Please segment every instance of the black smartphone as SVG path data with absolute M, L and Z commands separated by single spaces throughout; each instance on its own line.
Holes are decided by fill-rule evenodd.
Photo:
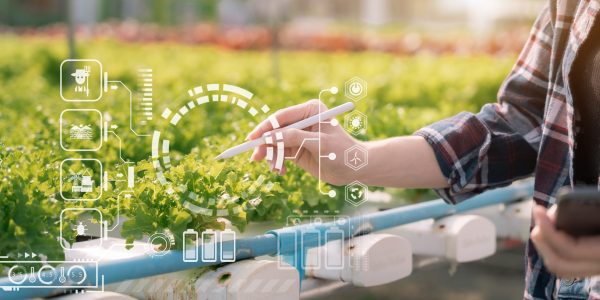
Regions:
M 600 235 L 600 192 L 597 187 L 577 187 L 572 190 L 570 188 L 561 190 L 558 196 L 558 204 L 556 214 L 556 228 L 576 237 L 596 235 Z

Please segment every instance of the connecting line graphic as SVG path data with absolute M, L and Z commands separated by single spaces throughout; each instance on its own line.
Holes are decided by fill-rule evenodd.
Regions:
M 117 210 L 116 219 L 115 217 L 116 222 L 113 227 L 112 229 L 107 229 L 107 231 L 114 231 L 119 224 L 120 212 L 120 199 L 122 194 L 126 193 L 126 195 L 124 196 L 130 195 L 134 192 L 130 190 L 128 190 L 120 192 L 117 196 Z
M 101 293 L 105 292 L 105 279 L 104 275 L 101 275 L 101 289 L 99 290 L 85 290 L 86 293 Z
M 307 138 L 303 140 L 297 151 L 294 156 L 289 156 L 285 157 L 285 159 L 289 159 L 293 160 L 297 159 L 300 152 L 304 146 L 305 142 L 310 141 L 316 141 L 320 140 L 320 136 L 319 138 Z M 321 157 L 323 157 L 322 155 Z
M 134 162 L 125 161 L 122 155 L 122 143 L 121 138 L 113 131 L 111 130 L 107 131 L 111 133 L 118 139 L 119 145 L 119 157 L 122 162 L 126 164 L 133 164 Z
M 109 83 L 116 83 L 120 84 L 128 91 L 130 100 L 130 112 L 129 125 L 130 129 L 136 136 L 143 137 L 149 137 L 152 135 L 148 134 L 140 134 L 136 132 L 133 128 L 133 101 L 132 92 L 123 82 L 119 81 L 106 81 Z
M 323 191 L 322 186 L 323 186 L 322 182 L 321 169 L 322 171 L 321 164 L 321 158 L 327 158 L 333 161 L 336 157 L 335 153 L 331 153 L 327 155 L 321 155 L 321 134 L 322 130 L 321 127 L 322 123 L 326 123 L 334 126 L 338 123 L 332 121 L 336 119 L 333 119 L 330 121 L 325 122 L 321 119 L 322 107 L 323 106 L 319 105 L 318 112 L 319 116 L 318 129 L 319 138 L 318 136 L 318 152 L 319 156 L 318 163 L 318 188 L 320 193 L 328 196 L 332 198 L 336 197 L 336 191 L 332 189 L 327 192 Z M 322 97 L 325 92 L 328 92 L 334 95 L 337 94 L 338 90 L 337 87 L 331 87 L 331 88 L 319 91 L 319 101 L 323 103 Z
M 321 194 L 326 195 L 332 198 L 336 196 L 336 191 L 332 189 L 328 191 L 323 191 L 322 187 L 321 170 L 321 158 L 326 158 L 330 160 L 336 160 L 336 154 L 332 152 L 325 155 L 321 155 L 321 135 L 322 131 L 321 126 L 323 124 L 328 124 L 332 126 L 336 126 L 339 124 L 334 117 L 331 121 L 323 121 L 321 118 L 322 108 L 323 107 L 319 106 L 318 111 L 319 116 L 318 129 L 318 138 L 307 138 L 303 140 L 296 153 L 292 156 L 285 157 L 285 159 L 297 159 L 301 150 L 306 142 L 311 142 L 318 141 L 318 151 L 319 155 L 318 164 L 318 189 Z M 323 93 L 328 92 L 335 95 L 338 91 L 337 87 L 331 87 L 331 88 L 319 91 L 319 100 L 322 102 Z M 268 118 L 271 122 L 273 129 L 280 128 L 277 120 L 273 117 Z M 267 150 L 267 158 L 268 160 L 272 159 L 272 148 L 268 147 Z M 271 141 L 270 136 L 267 136 L 267 145 Z

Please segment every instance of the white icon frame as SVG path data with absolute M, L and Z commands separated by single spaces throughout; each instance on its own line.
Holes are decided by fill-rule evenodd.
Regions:
M 100 234 L 101 235 L 98 239 L 100 243 L 99 244 L 98 246 L 101 246 L 104 238 L 103 234 L 103 230 L 104 231 L 102 227 L 104 223 L 103 221 L 103 217 L 102 213 L 99 209 L 95 208 L 66 208 L 61 211 L 61 212 L 59 220 L 60 231 L 59 235 L 59 239 L 61 247 L 66 250 L 77 250 L 71 248 L 65 247 L 64 243 L 63 234 L 63 217 L 65 212 L 68 211 L 91 211 L 96 212 L 98 213 L 100 217 L 100 221 L 99 226 L 101 227 Z
M 355 171 L 357 171 L 364 167 L 368 165 L 368 150 L 362 146 L 356 144 L 345 150 L 344 157 L 344 161 L 346 166 L 347 166 Z M 357 165 L 351 164 L 350 153 L 354 151 L 359 152 L 363 154 L 363 161 L 359 164 Z
M 99 60 L 93 59 L 67 59 L 63 60 L 60 66 L 60 95 L 63 101 L 70 102 L 97 102 L 102 98 L 103 94 L 103 90 L 102 86 L 103 86 L 102 80 L 103 74 L 103 68 L 102 64 Z M 99 81 L 99 87 L 100 92 L 98 98 L 94 99 L 68 99 L 64 97 L 63 92 L 63 65 L 69 62 L 90 62 L 97 63 L 99 67 L 100 72 Z
M 356 76 L 352 78 L 345 82 L 345 96 L 355 102 L 359 101 L 367 97 L 368 86 L 367 82 L 363 79 Z M 353 85 L 356 84 L 360 85 L 361 89 L 360 93 L 356 95 L 351 91 L 351 86 Z
M 93 152 L 97 151 L 101 149 L 103 144 L 103 134 L 105 129 L 103 127 L 104 125 L 102 113 L 97 109 L 66 109 L 61 112 L 59 120 L 60 142 L 60 146 L 64 151 L 73 152 Z M 66 148 L 63 144 L 63 116 L 65 112 L 97 112 L 100 117 L 99 122 L 100 120 L 100 133 L 99 137 L 100 141 L 98 147 L 91 149 L 76 149 Z
M 363 113 L 357 110 L 354 110 L 344 116 L 344 125 L 345 129 L 351 133 L 351 134 L 357 136 L 355 135 L 363 134 L 366 132 L 368 124 L 368 117 Z M 352 126 L 352 120 L 356 118 L 359 118 L 361 122 L 362 123 L 360 127 L 356 127 Z
M 62 161 L 60 165 L 59 175 L 60 177 L 60 187 L 59 189 L 61 198 L 62 198 L 66 201 L 95 201 L 101 198 L 103 191 L 104 182 L 103 171 L 103 166 L 101 161 L 97 159 L 85 158 L 67 158 Z M 68 161 L 92 161 L 97 162 L 100 166 L 100 174 L 99 178 L 100 178 L 98 187 L 99 189 L 99 193 L 97 197 L 92 199 L 78 198 L 68 198 L 63 195 L 63 164 Z
M 368 200 L 368 187 L 364 184 L 359 181 L 356 180 L 345 186 L 345 201 L 349 203 L 356 207 L 357 207 Z M 357 186 L 364 190 L 364 194 L 362 198 L 358 201 L 351 200 L 349 196 L 350 190 L 350 188 L 356 186 Z

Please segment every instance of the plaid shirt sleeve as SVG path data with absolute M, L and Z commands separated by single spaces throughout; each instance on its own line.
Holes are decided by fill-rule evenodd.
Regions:
M 514 180 L 530 176 L 534 172 L 541 134 L 541 128 L 549 79 L 553 24 L 550 11 L 547 6 L 537 18 L 526 44 L 513 68 L 499 90 L 497 103 L 484 105 L 479 113 L 462 112 L 457 115 L 420 129 L 414 134 L 424 137 L 433 149 L 442 172 L 450 187 L 436 191 L 442 198 L 451 203 L 457 203 L 487 189 L 508 185 Z

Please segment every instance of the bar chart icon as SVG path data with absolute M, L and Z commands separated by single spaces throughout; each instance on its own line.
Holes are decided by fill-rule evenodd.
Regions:
M 153 119 L 153 105 L 154 93 L 153 88 L 154 82 L 153 73 L 153 69 L 149 68 L 139 68 L 138 71 L 138 87 L 139 87 L 136 99 L 135 111 L 135 125 L 140 131 L 144 132 L 145 130 Z

